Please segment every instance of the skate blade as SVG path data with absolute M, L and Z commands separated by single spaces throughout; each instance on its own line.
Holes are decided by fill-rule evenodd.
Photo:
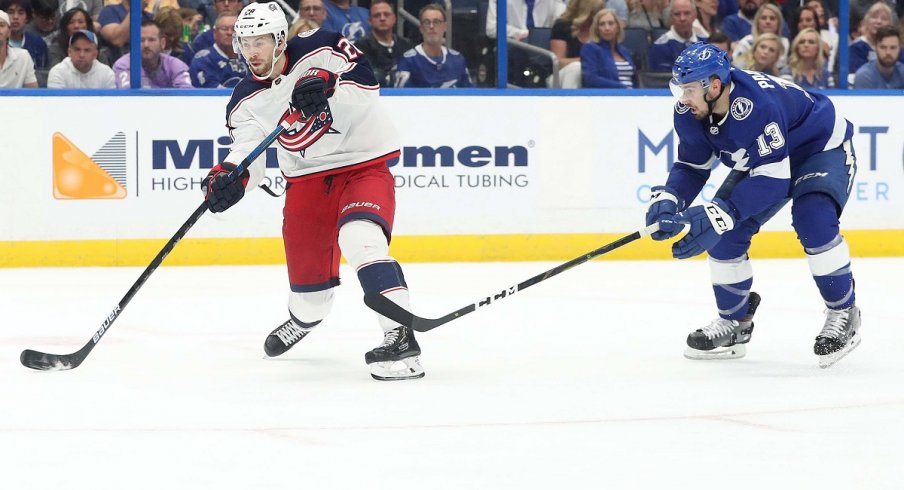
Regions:
M 744 344 L 737 344 L 727 347 L 718 348 L 708 351 L 695 349 L 688 346 L 683 355 L 688 359 L 695 360 L 716 360 L 735 359 L 744 357 L 746 354 L 746 348 Z
M 819 356 L 819 366 L 822 370 L 830 367 L 839 361 L 858 346 L 861 340 L 859 334 L 855 334 L 847 345 L 843 348 L 836 352 Z
M 390 361 L 378 362 L 370 364 L 371 375 L 375 380 L 385 381 L 406 380 L 424 378 L 425 372 L 419 362 L 418 356 L 414 356 L 397 361 Z

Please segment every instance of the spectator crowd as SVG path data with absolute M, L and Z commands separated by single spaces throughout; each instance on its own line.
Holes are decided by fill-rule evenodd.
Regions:
M 667 86 L 673 59 L 687 46 L 702 39 L 725 49 L 736 68 L 764 72 L 815 91 L 838 86 L 840 42 L 848 43 L 847 82 L 857 89 L 904 89 L 904 54 L 901 50 L 904 1 L 850 0 L 849 39 L 839 39 L 839 0 L 505 0 L 508 78 L 512 86 L 579 88 L 638 88 Z M 317 28 L 341 32 L 366 56 L 383 87 L 453 88 L 494 85 L 487 74 L 496 45 L 498 11 L 494 0 L 460 0 L 477 6 L 478 35 L 452 35 L 459 0 L 451 0 L 452 10 L 430 0 L 407 0 L 404 13 L 390 0 L 287 0 L 282 3 L 293 36 Z M 59 88 L 131 88 L 131 2 L 124 0 L 0 0 L 0 88 L 36 87 Z M 230 88 L 249 74 L 247 68 L 234 50 L 232 40 L 238 12 L 249 0 L 142 0 L 139 41 L 142 88 Z

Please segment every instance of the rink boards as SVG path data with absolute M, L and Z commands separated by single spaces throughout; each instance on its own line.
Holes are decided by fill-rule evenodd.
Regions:
M 663 183 L 678 146 L 671 125 L 670 97 L 407 97 L 383 97 L 383 103 L 398 125 L 403 155 L 393 166 L 398 203 L 392 253 L 402 261 L 561 260 L 580 255 L 642 226 L 650 186 Z M 200 203 L 200 180 L 228 150 L 229 138 L 224 126 L 226 97 L 3 97 L 4 113 L 12 114 L 0 135 L 7 184 L 0 197 L 0 266 L 81 265 L 145 265 Z M 839 109 L 854 123 L 859 170 L 842 224 L 856 256 L 904 256 L 904 159 L 904 126 L 898 117 L 904 97 L 834 97 Z M 203 216 L 166 262 L 170 264 L 264 264 L 284 261 L 280 237 L 282 201 L 255 190 L 227 214 Z M 761 257 L 801 256 L 786 208 L 754 242 L 753 253 Z M 644 239 L 605 257 L 628 259 L 667 258 L 669 246 Z M 267 164 L 267 182 L 279 193 L 284 185 L 272 151 L 256 164 Z M 701 197 L 709 199 L 716 188 L 709 184 Z

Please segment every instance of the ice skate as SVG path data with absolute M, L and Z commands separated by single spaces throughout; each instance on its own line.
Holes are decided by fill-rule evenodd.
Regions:
M 382 344 L 365 354 L 365 361 L 370 367 L 372 377 L 377 380 L 385 381 L 415 379 L 424 377 L 425 373 L 419 362 L 420 348 L 410 327 L 400 326 L 394 329 L 384 333 L 384 339 Z
M 314 327 L 307 328 L 298 326 L 291 318 L 271 332 L 265 340 L 264 349 L 267 356 L 272 357 L 276 357 L 281 355 L 286 352 L 308 334 Z
M 702 360 L 731 359 L 741 358 L 747 354 L 745 344 L 750 340 L 754 326 L 753 319 L 754 314 L 760 302 L 760 296 L 752 291 L 749 296 L 749 304 L 747 314 L 739 320 L 728 320 L 720 318 L 715 319 L 708 325 L 689 334 L 687 340 L 687 348 L 684 355 L 687 359 Z
M 826 314 L 826 320 L 821 332 L 817 337 L 814 346 L 814 352 L 819 358 L 819 366 L 824 369 L 833 365 L 858 346 L 861 340 L 859 333 L 861 321 L 860 309 L 856 306 L 852 306 L 846 309 L 840 310 L 827 309 Z

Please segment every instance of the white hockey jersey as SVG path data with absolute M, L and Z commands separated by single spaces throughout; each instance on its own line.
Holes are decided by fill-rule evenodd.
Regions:
M 384 162 L 399 155 L 400 144 L 394 126 L 379 102 L 379 86 L 365 57 L 350 41 L 335 32 L 313 30 L 289 40 L 286 51 L 287 63 L 283 73 L 272 81 L 259 79 L 250 74 L 235 87 L 227 109 L 227 125 L 233 142 L 226 160 L 237 165 L 289 114 L 291 95 L 297 81 L 309 68 L 319 68 L 339 75 L 334 94 L 329 99 L 329 106 L 323 113 L 298 122 L 277 139 L 277 152 L 280 169 L 289 181 Z M 264 158 L 259 158 L 249 166 L 249 189 L 257 186 L 264 177 Z

